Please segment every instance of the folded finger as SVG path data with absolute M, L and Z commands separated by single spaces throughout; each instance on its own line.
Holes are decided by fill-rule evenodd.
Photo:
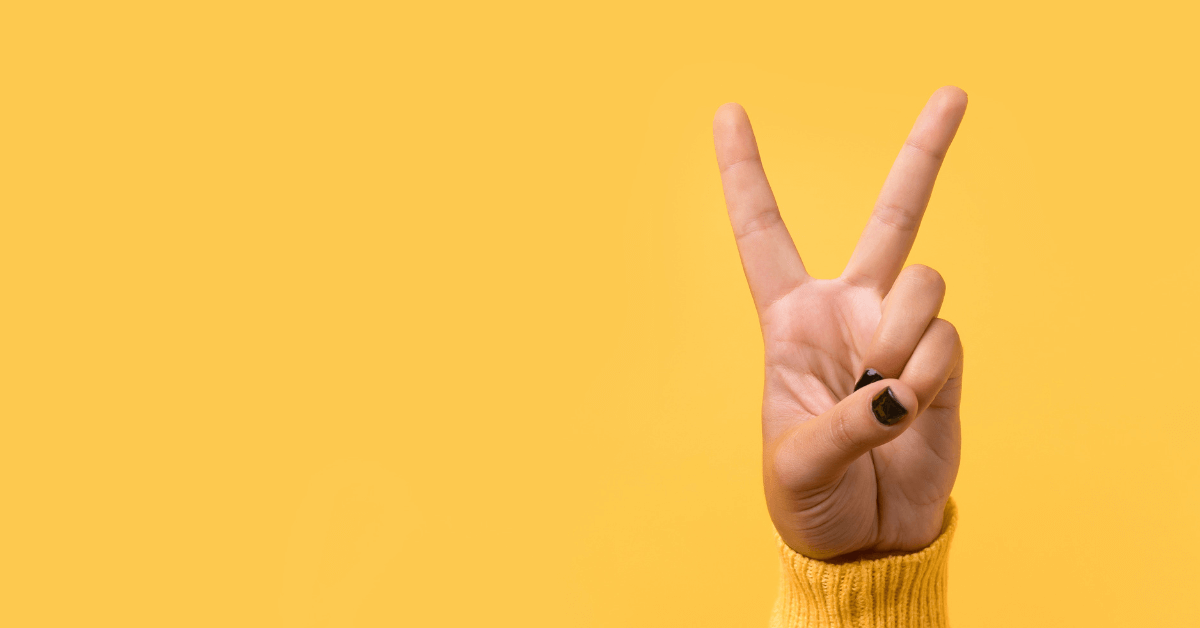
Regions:
M 912 265 L 903 270 L 885 299 L 881 318 L 863 360 L 864 375 L 854 389 L 881 378 L 897 377 L 902 373 L 930 324 L 938 315 L 946 290 L 945 282 L 937 271 L 925 265 Z

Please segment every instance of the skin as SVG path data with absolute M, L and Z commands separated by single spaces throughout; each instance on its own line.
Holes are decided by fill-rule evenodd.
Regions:
M 794 550 L 812 558 L 831 561 L 916 551 L 929 545 L 938 535 L 960 461 L 959 405 L 964 358 L 957 329 L 937 316 L 947 287 L 938 272 L 921 264 L 904 267 L 933 188 L 937 173 L 966 110 L 967 94 L 954 86 L 936 90 L 918 117 L 883 186 L 871 216 L 842 275 L 834 280 L 809 277 L 780 214 L 765 174 L 748 117 L 740 104 L 723 104 L 714 118 L 714 141 L 727 207 L 745 274 L 758 313 L 764 343 L 765 371 L 762 416 L 764 486 L 769 514 L 782 539 Z M 907 411 L 903 419 L 889 427 L 874 418 L 870 401 L 888 387 Z M 877 370 L 885 379 L 853 391 L 855 383 L 867 367 Z

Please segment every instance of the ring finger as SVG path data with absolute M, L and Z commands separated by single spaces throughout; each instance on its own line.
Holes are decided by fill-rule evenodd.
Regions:
M 911 265 L 900 273 L 884 301 L 882 316 L 864 356 L 862 367 L 865 371 L 855 389 L 879 379 L 899 377 L 929 325 L 938 315 L 946 290 L 945 282 L 934 269 L 922 265 Z

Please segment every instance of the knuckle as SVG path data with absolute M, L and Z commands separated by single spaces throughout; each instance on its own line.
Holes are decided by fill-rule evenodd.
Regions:
M 931 322 L 929 331 L 939 335 L 950 340 L 951 343 L 957 347 L 957 351 L 961 352 L 962 348 L 961 337 L 956 327 L 946 319 L 936 318 Z
M 914 264 L 907 267 L 905 271 L 913 282 L 917 282 L 924 289 L 942 292 L 946 291 L 946 284 L 944 279 L 938 271 L 928 266 L 921 264 Z
M 931 322 L 928 333 L 939 339 L 939 344 L 946 347 L 948 351 L 956 356 L 960 361 L 963 354 L 963 346 L 960 334 L 955 326 L 945 319 L 937 318 Z
M 930 329 L 936 333 L 951 337 L 958 338 L 958 332 L 955 326 L 947 320 L 942 318 L 935 318 L 930 324 Z

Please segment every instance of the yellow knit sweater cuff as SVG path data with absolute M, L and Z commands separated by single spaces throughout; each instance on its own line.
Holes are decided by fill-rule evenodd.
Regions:
M 811 559 L 792 550 L 775 534 L 781 557 L 782 574 L 780 589 L 771 620 L 771 628 L 946 628 L 948 624 L 946 599 L 949 547 L 957 522 L 957 508 L 952 498 L 945 507 L 941 534 L 927 547 L 915 553 L 836 564 Z

